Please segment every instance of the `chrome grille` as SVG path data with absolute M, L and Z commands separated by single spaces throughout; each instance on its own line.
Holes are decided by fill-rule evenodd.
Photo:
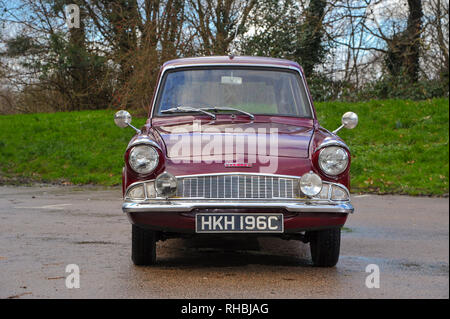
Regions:
M 219 199 L 294 199 L 300 197 L 300 191 L 298 183 L 299 179 L 275 176 L 231 174 L 225 175 L 197 176 L 182 177 L 178 177 L 177 197 L 184 198 Z

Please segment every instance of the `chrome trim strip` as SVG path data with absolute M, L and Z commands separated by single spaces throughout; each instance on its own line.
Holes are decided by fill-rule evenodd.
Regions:
M 143 144 L 150 145 L 160 150 L 161 150 L 161 147 L 154 141 L 148 137 L 142 137 L 136 139 L 127 146 L 126 151 L 127 151 L 131 148 L 137 145 Z
M 350 152 L 350 150 L 348 146 L 343 142 L 339 140 L 326 138 L 316 149 L 315 152 L 323 148 L 330 146 L 337 146 L 345 148 L 346 150 Z
M 284 178 L 299 179 L 302 177 L 300 176 L 284 175 L 270 174 L 260 173 L 240 172 L 225 172 L 221 173 L 203 174 L 185 175 L 175 176 L 178 178 L 192 178 L 196 177 L 215 176 L 219 176 L 236 175 L 257 176 L 262 176 L 273 177 Z
M 194 209 L 211 208 L 236 209 L 237 208 L 272 208 L 285 209 L 290 212 L 301 213 L 333 213 L 346 214 L 353 213 L 354 209 L 350 203 L 338 203 L 334 205 L 319 204 L 299 202 L 292 203 L 260 202 L 247 201 L 243 202 L 236 201 L 230 202 L 217 201 L 199 202 L 186 202 L 163 201 L 155 203 L 146 203 L 124 202 L 122 206 L 123 213 L 146 212 L 144 213 L 179 212 L 189 212 Z
M 164 70 L 171 70 L 181 68 L 187 68 L 195 66 L 203 67 L 208 66 L 250 66 L 257 67 L 278 68 L 282 68 L 294 70 L 299 71 L 299 69 L 298 68 L 291 65 L 269 64 L 260 63 L 242 62 L 235 62 L 231 60 L 230 62 L 224 63 L 188 63 L 177 65 L 171 65 L 164 67 Z M 301 76 L 302 76 L 300 72 L 299 72 Z

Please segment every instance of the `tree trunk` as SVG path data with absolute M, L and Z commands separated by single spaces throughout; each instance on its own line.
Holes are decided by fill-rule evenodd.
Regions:
M 420 55 L 421 43 L 420 43 L 422 28 L 422 19 L 423 15 L 422 2 L 421 0 L 408 0 L 409 14 L 407 24 L 407 33 L 409 41 L 410 41 L 409 46 L 407 53 L 405 57 L 405 70 L 406 74 L 410 80 L 414 83 L 418 81 L 420 66 Z

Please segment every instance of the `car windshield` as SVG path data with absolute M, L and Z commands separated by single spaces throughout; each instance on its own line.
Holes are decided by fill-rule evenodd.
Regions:
M 276 115 L 312 118 L 311 110 L 305 88 L 297 71 L 269 68 L 223 68 L 204 68 L 181 69 L 168 72 L 163 80 L 162 87 L 155 109 L 155 114 L 159 116 L 167 116 L 180 113 L 190 113 L 188 112 L 176 112 L 175 108 L 209 108 L 213 107 L 222 108 L 233 108 L 253 114 Z M 234 113 L 232 110 L 222 110 Z

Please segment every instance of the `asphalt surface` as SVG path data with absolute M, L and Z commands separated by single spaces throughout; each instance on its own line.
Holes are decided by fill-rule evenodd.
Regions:
M 205 241 L 173 239 L 158 243 L 158 261 L 155 267 L 135 267 L 130 260 L 131 227 L 125 215 L 121 211 L 121 194 L 119 189 L 110 189 L 66 187 L 12 187 L 0 186 L 0 298 L 449 298 L 449 198 L 418 198 L 403 196 L 376 196 L 372 195 L 352 196 L 356 212 L 350 216 L 343 233 L 340 261 L 334 269 L 315 268 L 311 266 L 308 245 L 295 241 L 267 238 L 248 240 Z M 80 269 L 80 289 L 66 289 L 67 264 L 77 264 Z M 367 288 L 365 284 L 367 275 L 366 266 L 374 263 L 380 268 L 380 288 Z

